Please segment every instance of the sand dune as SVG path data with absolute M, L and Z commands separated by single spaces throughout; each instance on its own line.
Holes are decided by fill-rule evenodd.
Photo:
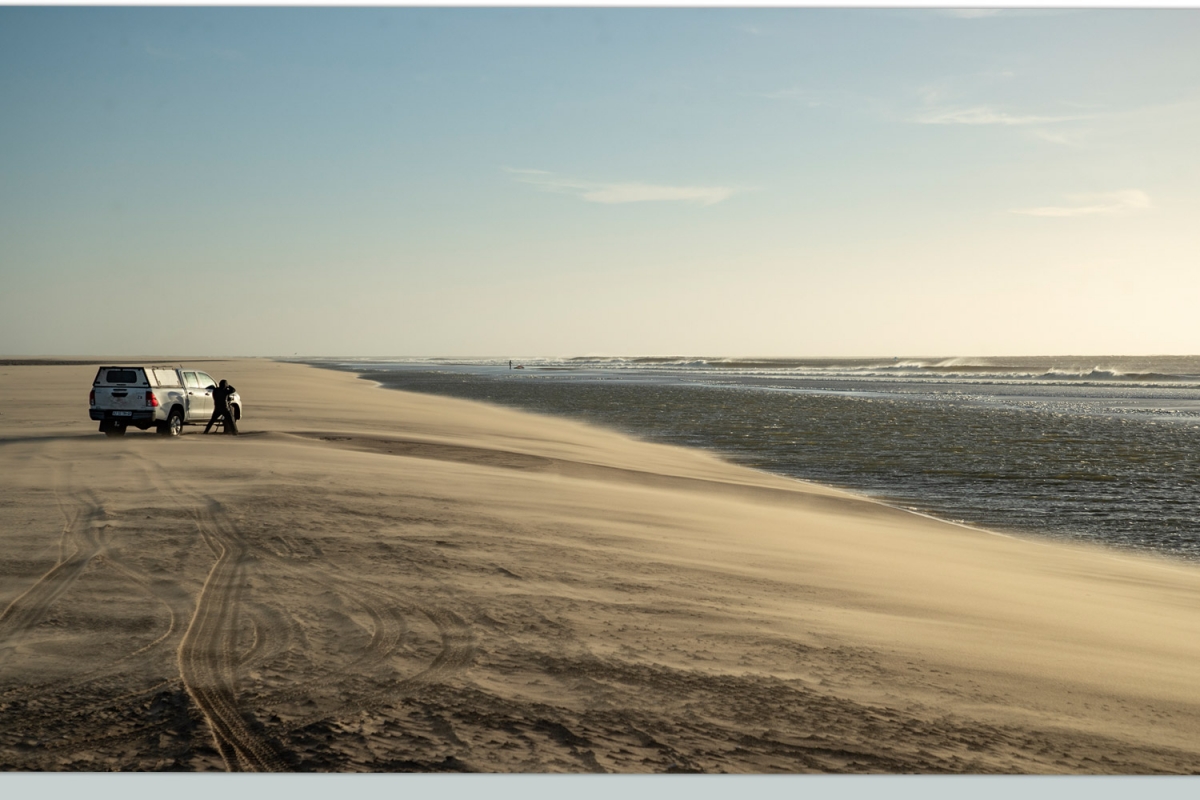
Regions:
M 999 536 L 929 520 L 844 493 L 735 467 L 707 454 L 641 442 L 583 425 L 450 399 L 385 391 L 350 375 L 253 359 L 205 365 L 240 389 L 248 409 L 241 437 L 203 436 L 193 427 L 175 441 L 137 432 L 106 440 L 86 415 L 93 366 L 0 364 L 0 767 L 7 769 L 341 770 L 1140 773 L 1196 771 L 1200 753 L 1200 569 L 1167 561 Z

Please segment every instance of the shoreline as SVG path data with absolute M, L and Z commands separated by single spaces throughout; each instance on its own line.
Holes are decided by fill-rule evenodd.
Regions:
M 22 703 L 0 707 L 0 767 L 11 769 L 227 769 L 545 772 L 776 772 L 1146 774 L 1193 772 L 1200 757 L 1200 570 L 1153 557 L 973 530 L 858 495 L 728 463 L 707 452 L 641 441 L 583 423 L 434 395 L 382 390 L 352 373 L 279 361 L 221 361 L 209 372 L 230 379 L 246 400 L 242 438 L 186 433 L 176 441 L 139 433 L 107 441 L 86 418 L 87 367 L 0 366 L 0 594 L 0 692 Z
M 931 514 L 885 501 L 854 489 L 796 477 L 764 468 L 740 464 L 729 459 L 726 454 L 718 449 L 684 445 L 667 445 L 692 449 L 711 455 L 732 466 L 761 474 L 765 477 L 782 478 L 806 487 L 818 487 L 825 490 L 842 493 L 862 501 L 873 503 L 892 510 L 921 517 L 937 523 L 950 525 L 969 531 L 1035 543 L 1041 543 L 1036 534 L 1030 534 L 1027 538 L 1018 534 L 993 530 L 959 521 L 947 519 Z M 595 427 L 648 444 L 661 444 L 636 433 L 578 419 L 567 414 L 557 415 L 521 408 L 517 409 L 485 401 L 469 401 L 543 417 L 568 419 L 578 423 Z M 358 379 L 374 384 L 374 388 L 403 392 L 407 390 L 388 386 L 372 379 L 363 373 L 354 373 Z M 1113 550 L 1118 554 L 1130 553 L 1102 543 L 1092 545 L 1105 550 Z M 352 372 L 334 367 L 325 367 L 307 362 L 295 362 L 318 368 L 346 372 Z M 1146 551 L 1146 555 L 1159 556 L 1172 561 L 1170 554 L 1159 554 Z M 429 393 L 433 396 L 442 397 L 446 396 Z
M 887 500 L 858 487 L 842 485 L 793 475 L 781 469 L 777 470 L 738 462 L 734 453 L 712 446 L 676 442 L 665 438 L 658 439 L 636 430 L 587 419 L 567 412 L 558 412 L 480 399 L 470 399 L 434 392 L 416 392 L 434 397 L 455 398 L 542 417 L 567 420 L 586 425 L 594 426 L 620 436 L 625 436 L 650 444 L 662 444 L 693 450 L 711 455 L 733 466 L 809 486 L 816 486 L 847 494 L 885 507 L 970 531 L 1009 538 L 1034 544 L 1063 544 L 1091 549 L 1118 557 L 1127 555 L 1145 557 L 1169 564 L 1177 564 L 1187 567 L 1200 567 L 1200 557 L 1173 551 L 1101 540 L 1061 536 L 1049 529 L 1020 529 L 1000 530 L 986 525 L 942 516 L 935 510 L 923 510 Z M 351 374 L 377 388 L 399 392 L 414 391 L 381 382 L 363 372 L 317 361 L 285 361 L 281 363 L 299 363 L 310 367 Z M 945 513 L 962 513 L 948 509 Z

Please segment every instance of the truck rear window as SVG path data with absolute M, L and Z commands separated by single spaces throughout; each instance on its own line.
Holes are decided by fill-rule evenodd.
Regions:
M 138 372 L 134 370 L 108 370 L 105 377 L 105 382 L 112 384 L 131 384 L 139 382 Z

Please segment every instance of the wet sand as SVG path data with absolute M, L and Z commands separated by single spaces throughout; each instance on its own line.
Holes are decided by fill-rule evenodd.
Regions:
M 279 770 L 1130 773 L 1195 772 L 1200 753 L 1200 569 L 1164 560 L 1011 538 L 937 522 L 846 494 L 733 466 L 702 452 L 650 444 L 579 424 L 451 399 L 383 390 L 347 374 L 267 361 L 239 360 L 201 366 L 238 387 L 246 406 L 242 437 L 204 436 L 191 426 L 177 440 L 135 431 L 120 440 L 100 436 L 85 407 L 95 366 L 0 363 L 0 768 L 47 770 Z

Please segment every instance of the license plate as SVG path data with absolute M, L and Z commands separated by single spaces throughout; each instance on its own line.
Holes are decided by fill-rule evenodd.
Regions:
M 132 412 L 130 411 L 113 411 L 113 416 L 131 417 Z

